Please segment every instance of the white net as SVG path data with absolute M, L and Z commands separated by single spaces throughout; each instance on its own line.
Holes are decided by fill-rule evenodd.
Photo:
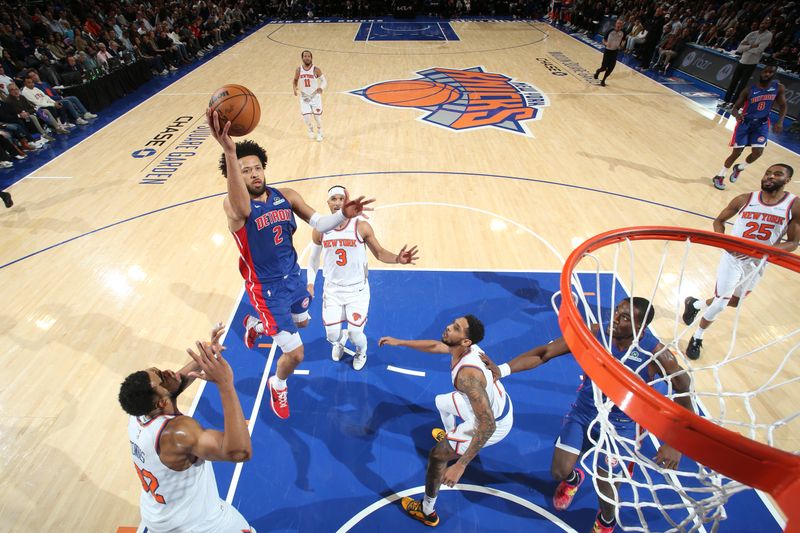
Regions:
M 627 240 L 591 251 L 576 264 L 572 274 L 573 301 L 585 319 L 586 327 L 601 323 L 598 341 L 611 353 L 614 305 L 630 296 L 647 297 L 656 317 L 649 330 L 672 352 L 691 382 L 688 393 L 678 394 L 673 388 L 673 382 L 656 355 L 640 347 L 638 336 L 620 361 L 649 377 L 650 386 L 671 399 L 687 395 L 697 413 L 716 424 L 763 443 L 795 454 L 800 448 L 800 316 L 796 302 L 800 300 L 800 284 L 794 271 L 771 265 L 765 269 L 766 257 L 737 256 L 737 261 L 750 262 L 739 282 L 743 289 L 756 289 L 735 308 L 728 307 L 706 331 L 700 359 L 691 360 L 685 356 L 687 344 L 705 311 L 700 310 L 690 325 L 683 323 L 685 298 L 692 295 L 702 301 L 714 296 L 717 265 L 723 251 L 716 247 L 694 244 L 688 238 L 684 241 Z M 684 457 L 676 470 L 665 470 L 653 461 L 660 444 L 657 438 L 638 425 L 635 438 L 621 430 L 613 405 L 594 384 L 594 398 L 598 413 L 589 431 L 591 447 L 580 459 L 601 498 L 617 503 L 617 524 L 628 531 L 715 531 L 726 517 L 724 506 L 730 497 L 748 487 Z M 599 484 L 611 488 L 603 495 Z

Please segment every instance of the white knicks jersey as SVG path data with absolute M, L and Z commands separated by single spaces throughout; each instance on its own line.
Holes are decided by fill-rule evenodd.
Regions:
M 335 229 L 321 235 L 323 266 L 323 274 L 326 284 L 330 283 L 341 286 L 349 286 L 362 284 L 367 280 L 368 270 L 366 247 L 358 233 L 359 218 L 349 219 L 342 229 Z
M 158 454 L 160 435 L 167 422 L 177 415 L 162 415 L 154 418 L 130 416 L 128 429 L 133 462 L 142 487 L 140 498 L 140 510 L 143 524 L 154 532 L 212 532 L 218 521 L 222 519 L 223 513 L 211 462 L 199 460 L 185 471 L 174 471 L 162 463 Z
M 463 356 L 451 370 L 451 379 L 454 387 L 456 387 L 456 381 L 459 371 L 465 367 L 475 367 L 483 372 L 486 383 L 485 389 L 487 393 L 495 420 L 499 418 L 506 412 L 506 407 L 510 400 L 504 388 L 503 384 L 499 381 L 494 381 L 492 374 L 481 359 L 480 354 L 483 352 L 477 344 L 473 344 L 467 354 Z M 468 412 L 464 413 L 460 413 L 462 419 L 466 421 L 475 419 L 468 396 L 464 393 L 456 389 L 455 394 L 461 394 L 466 403 Z
M 304 65 L 299 66 L 299 75 L 298 86 L 301 94 L 306 96 L 313 95 L 319 86 L 319 80 L 315 75 L 315 66 L 312 64 L 309 69 L 305 69 Z
M 762 192 L 752 192 L 745 205 L 741 208 L 733 225 L 732 235 L 769 245 L 776 245 L 786 232 L 791 221 L 792 215 L 791 211 L 793 202 L 797 199 L 794 194 L 786 192 L 780 201 L 772 205 L 767 204 L 762 201 Z

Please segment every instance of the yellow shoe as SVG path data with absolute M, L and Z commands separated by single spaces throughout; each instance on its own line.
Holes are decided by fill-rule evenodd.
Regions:
M 425 515 L 422 509 L 422 502 L 408 497 L 403 497 L 401 501 L 401 505 L 406 514 L 428 526 L 434 527 L 438 525 L 439 521 L 439 518 L 435 511 L 429 515 Z
M 440 428 L 434 428 L 432 431 L 432 436 L 435 441 L 440 442 L 445 440 L 446 438 L 446 433 L 444 429 Z

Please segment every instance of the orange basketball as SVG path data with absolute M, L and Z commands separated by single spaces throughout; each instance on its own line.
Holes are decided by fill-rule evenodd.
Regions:
M 230 136 L 244 136 L 251 132 L 257 125 L 260 119 L 260 105 L 254 94 L 244 86 L 233 84 L 229 84 L 221 87 L 214 92 L 209 102 L 209 108 L 219 114 L 220 124 L 222 128 L 228 120 L 232 123 L 229 132 Z
M 441 105 L 457 100 L 460 96 L 460 92 L 445 84 L 424 80 L 400 80 L 378 83 L 366 89 L 365 96 L 378 103 L 404 107 L 423 107 Z

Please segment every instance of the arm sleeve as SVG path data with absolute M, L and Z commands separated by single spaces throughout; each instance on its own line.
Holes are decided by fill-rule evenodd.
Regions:
M 317 272 L 320 264 L 320 260 L 322 248 L 322 246 L 312 243 L 311 247 L 311 251 L 309 259 L 309 263 L 307 269 L 307 284 L 314 284 L 315 282 Z
M 339 226 L 346 218 L 340 209 L 339 211 L 333 214 L 322 216 L 316 212 L 312 215 L 309 221 L 310 226 L 321 233 L 327 232 Z
M 327 87 L 327 79 L 325 75 L 324 74 L 319 77 L 319 82 L 320 86 L 324 91 Z

